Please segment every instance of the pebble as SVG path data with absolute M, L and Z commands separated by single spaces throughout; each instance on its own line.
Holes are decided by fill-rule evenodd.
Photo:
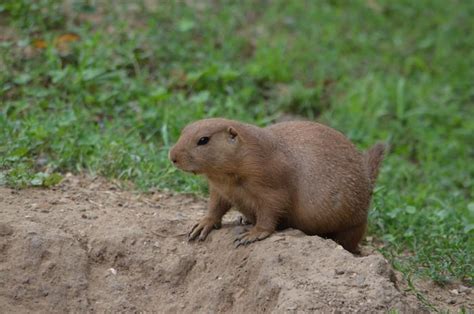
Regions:
M 364 276 L 360 275 L 359 275 L 355 278 L 356 284 L 356 285 L 360 286 L 364 286 L 365 280 L 366 280 Z
M 13 228 L 8 225 L 4 223 L 0 223 L 0 236 L 7 236 L 13 234 Z
M 463 285 L 460 285 L 459 288 L 459 292 L 468 294 L 472 291 L 471 290 L 470 288 Z
M 286 309 L 289 310 L 295 310 L 297 309 L 297 305 L 294 303 L 290 303 L 287 307 Z

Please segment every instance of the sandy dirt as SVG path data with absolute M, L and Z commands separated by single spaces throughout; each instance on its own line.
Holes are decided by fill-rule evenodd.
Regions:
M 186 234 L 192 225 L 204 215 L 206 202 L 195 197 L 162 193 L 142 194 L 120 189 L 117 185 L 98 178 L 68 176 L 60 185 L 51 189 L 38 189 L 14 190 L 0 187 L 0 312 L 49 312 L 106 311 L 208 312 L 359 312 L 398 310 L 402 312 L 426 311 L 425 307 L 412 295 L 400 289 L 393 271 L 385 259 L 376 253 L 357 258 L 330 240 L 306 236 L 297 230 L 287 230 L 247 247 L 234 248 L 233 237 L 244 228 L 236 223 L 237 213 L 226 215 L 224 228 L 212 232 L 205 242 L 187 243 Z M 457 305 L 472 301 L 467 295 L 456 298 Z

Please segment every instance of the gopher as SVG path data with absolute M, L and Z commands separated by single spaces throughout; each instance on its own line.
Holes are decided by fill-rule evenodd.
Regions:
M 374 186 L 386 146 L 380 142 L 363 154 L 342 134 L 336 130 L 318 123 L 306 121 L 281 122 L 264 128 L 223 118 L 198 120 L 184 128 L 178 141 L 170 150 L 169 158 L 176 167 L 184 171 L 206 176 L 208 182 L 210 195 L 207 215 L 190 230 L 188 237 L 190 241 L 195 239 L 204 240 L 213 228 L 220 229 L 222 217 L 233 207 L 242 213 L 245 220 L 254 225 L 251 229 L 236 236 L 236 246 L 245 245 L 267 238 L 276 230 L 289 227 L 298 229 L 309 235 L 317 235 L 333 239 L 350 252 L 357 252 L 359 243 L 366 231 L 368 211 Z

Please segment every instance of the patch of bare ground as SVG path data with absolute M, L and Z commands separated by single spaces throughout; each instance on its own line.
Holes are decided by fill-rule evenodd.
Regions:
M 97 311 L 219 312 L 298 312 L 302 311 L 345 312 L 385 312 L 392 309 L 408 312 L 427 310 L 414 297 L 399 290 L 391 267 L 381 255 L 374 253 L 361 257 L 355 257 L 330 240 L 306 236 L 295 229 L 277 233 L 265 240 L 246 247 L 233 248 L 233 238 L 240 227 L 233 222 L 237 216 L 234 212 L 226 218 L 223 228 L 212 232 L 206 241 L 194 243 L 186 242 L 186 232 L 205 212 L 206 202 L 195 197 L 162 193 L 142 194 L 122 190 L 116 185 L 99 178 L 68 176 L 59 186 L 51 189 L 34 189 L 16 190 L 0 187 L 0 307 L 4 312 Z M 471 295 L 467 295 L 455 305 L 472 305 Z

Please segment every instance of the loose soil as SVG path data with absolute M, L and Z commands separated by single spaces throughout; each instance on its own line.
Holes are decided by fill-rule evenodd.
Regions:
M 205 242 L 187 243 L 186 232 L 205 214 L 206 202 L 196 197 L 156 192 L 144 194 L 121 189 L 118 185 L 99 178 L 68 176 L 61 184 L 51 189 L 36 189 L 14 190 L 0 186 L 0 312 L 55 312 L 102 311 L 211 312 L 336 312 L 385 312 L 392 309 L 408 312 L 428 310 L 413 295 L 403 292 L 390 265 L 380 254 L 371 252 L 364 256 L 354 256 L 332 241 L 314 236 L 307 236 L 296 230 L 288 230 L 276 233 L 266 240 L 244 247 L 234 248 L 233 239 L 244 227 L 237 224 L 237 213 L 227 214 L 222 229 L 213 231 Z M 469 291 L 455 298 L 455 306 L 472 307 L 472 299 Z

